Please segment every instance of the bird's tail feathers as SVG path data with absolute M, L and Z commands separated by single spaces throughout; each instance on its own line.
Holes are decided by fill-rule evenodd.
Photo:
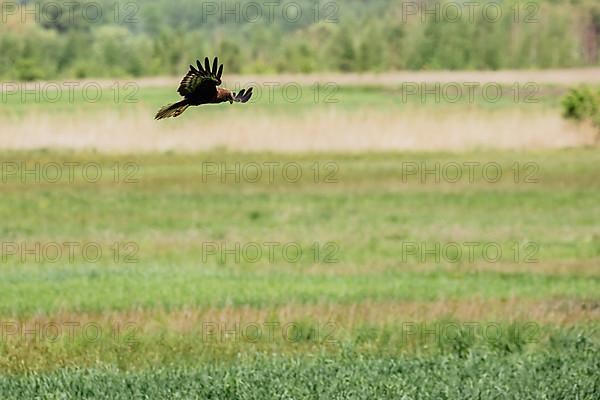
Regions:
M 172 117 L 176 117 L 182 114 L 190 105 L 186 99 L 182 100 L 182 101 L 172 104 L 166 106 L 160 109 L 157 113 L 155 117 L 156 120 Z

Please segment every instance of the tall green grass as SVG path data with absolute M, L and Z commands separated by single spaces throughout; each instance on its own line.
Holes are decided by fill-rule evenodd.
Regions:
M 365 356 L 349 351 L 337 357 L 324 356 L 306 357 L 259 356 L 255 360 L 242 357 L 230 364 L 216 364 L 193 368 L 167 368 L 158 366 L 146 371 L 125 373 L 109 368 L 97 368 L 89 370 L 67 369 L 47 375 L 31 374 L 18 377 L 0 376 L 0 391 L 5 399 L 39 398 L 122 399 L 162 398 L 179 399 L 244 399 L 267 398 L 280 399 L 303 398 L 354 399 L 390 398 L 432 399 L 449 398 L 558 399 L 573 398 L 595 400 L 600 389 L 597 377 L 600 370 L 600 353 L 598 348 L 581 337 L 556 345 L 544 352 L 533 354 L 518 354 L 478 351 L 462 355 L 455 354 L 431 357 L 394 358 Z

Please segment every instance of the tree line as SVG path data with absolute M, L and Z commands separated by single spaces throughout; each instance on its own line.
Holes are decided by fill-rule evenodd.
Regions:
M 2 2 L 2 26 L 0 30 L 0 78 L 5 79 L 30 80 L 59 78 L 126 77 L 181 74 L 192 60 L 205 55 L 219 55 L 230 73 L 305 73 L 329 71 L 349 72 L 429 69 L 472 70 L 562 68 L 598 65 L 600 42 L 600 6 L 594 1 L 579 0 L 509 1 L 495 2 L 484 0 L 476 7 L 470 2 L 443 0 L 439 1 L 347 0 L 258 0 L 200 2 L 192 0 L 149 0 L 120 3 L 109 0 L 63 2 L 43 1 Z

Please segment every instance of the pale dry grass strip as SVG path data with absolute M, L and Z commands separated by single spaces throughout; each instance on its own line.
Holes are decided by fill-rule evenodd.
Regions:
M 265 83 L 296 84 L 307 86 L 317 83 L 333 83 L 345 86 L 401 86 L 404 82 L 419 83 L 477 83 L 483 85 L 490 83 L 509 85 L 516 83 L 531 83 L 561 85 L 565 86 L 583 84 L 600 84 L 600 68 L 575 68 L 573 69 L 521 70 L 478 71 L 401 71 L 378 73 L 324 73 L 304 74 L 244 75 L 228 74 L 225 68 L 224 85 L 234 88 L 236 84 L 244 85 L 255 84 L 264 85 Z M 77 83 L 82 87 L 88 84 L 96 84 L 103 88 L 108 88 L 117 83 L 121 84 L 134 83 L 140 88 L 149 87 L 171 87 L 175 89 L 186 71 L 181 71 L 181 76 L 166 77 L 124 78 L 116 79 L 104 78 L 100 79 L 41 81 L 37 84 L 44 85 L 50 82 L 64 85 L 65 81 L 71 85 Z M 21 87 L 30 90 L 36 88 L 36 83 L 28 82 L 24 83 L 14 82 Z M 5 87 L 0 86 L 0 91 Z
M 72 115 L 33 114 L 20 119 L 9 117 L 0 118 L 0 148 L 5 149 L 63 148 L 121 153 L 163 151 L 204 151 L 222 147 L 237 151 L 266 151 L 289 152 L 334 151 L 354 152 L 371 151 L 404 151 L 437 150 L 462 151 L 472 149 L 551 149 L 595 145 L 596 133 L 593 128 L 564 121 L 559 114 L 550 110 L 528 111 L 515 110 L 493 111 L 476 110 L 456 112 L 415 109 L 405 109 L 395 112 L 365 108 L 352 113 L 330 107 L 301 113 L 297 115 L 260 114 L 227 112 L 217 117 L 209 111 L 192 110 L 196 113 L 175 121 L 153 121 L 151 110 L 142 109 L 126 114 L 111 110 L 100 114 Z
M 397 87 L 407 82 L 416 83 L 476 83 L 483 85 L 490 83 L 497 83 L 503 85 L 534 83 L 566 86 L 584 84 L 600 84 L 600 68 L 581 68 L 579 69 L 530 70 L 469 71 L 401 71 L 378 73 L 333 73 L 299 74 L 226 76 L 227 81 L 243 85 L 271 83 L 310 85 L 318 82 L 322 84 L 333 83 L 342 86 L 388 86 Z M 159 78 L 147 83 L 158 86 L 174 82 L 172 78 Z
M 392 325 L 404 322 L 422 322 L 442 320 L 450 318 L 464 322 L 487 321 L 500 322 L 527 321 L 564 327 L 573 326 L 574 324 L 596 322 L 600 319 L 600 302 L 595 300 L 588 301 L 571 299 L 530 300 L 517 298 L 493 300 L 474 298 L 462 300 L 441 300 L 433 302 L 389 302 L 379 303 L 370 301 L 347 305 L 334 304 L 314 305 L 300 305 L 292 304 L 279 307 L 254 308 L 248 306 L 216 308 L 189 308 L 175 311 L 155 310 L 135 310 L 124 312 L 108 312 L 99 314 L 81 313 L 61 313 L 50 316 L 37 316 L 17 321 L 25 327 L 44 326 L 51 323 L 62 325 L 75 322 L 82 326 L 91 323 L 107 326 L 117 323 L 124 326 L 130 322 L 141 328 L 142 333 L 160 332 L 166 329 L 170 332 L 181 333 L 195 332 L 206 324 L 214 324 L 232 327 L 235 323 L 246 324 L 254 323 L 263 324 L 270 321 L 278 321 L 281 325 L 296 322 L 332 322 L 345 329 L 351 329 L 365 325 L 374 326 Z M 2 321 L 15 321 L 14 317 Z

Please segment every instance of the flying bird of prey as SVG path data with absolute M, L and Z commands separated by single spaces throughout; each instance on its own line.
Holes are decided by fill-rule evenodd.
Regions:
M 176 117 L 180 115 L 190 106 L 197 106 L 207 104 L 216 104 L 226 102 L 234 103 L 232 102 L 244 103 L 248 102 L 252 95 L 253 87 L 248 90 L 243 89 L 237 94 L 227 89 L 219 87 L 222 83 L 221 78 L 223 71 L 223 64 L 218 67 L 218 58 L 215 58 L 212 67 L 207 56 L 203 67 L 198 59 L 196 68 L 190 64 L 190 70 L 181 82 L 177 92 L 185 98 L 176 103 L 162 107 L 155 116 L 156 120 L 172 117 Z

